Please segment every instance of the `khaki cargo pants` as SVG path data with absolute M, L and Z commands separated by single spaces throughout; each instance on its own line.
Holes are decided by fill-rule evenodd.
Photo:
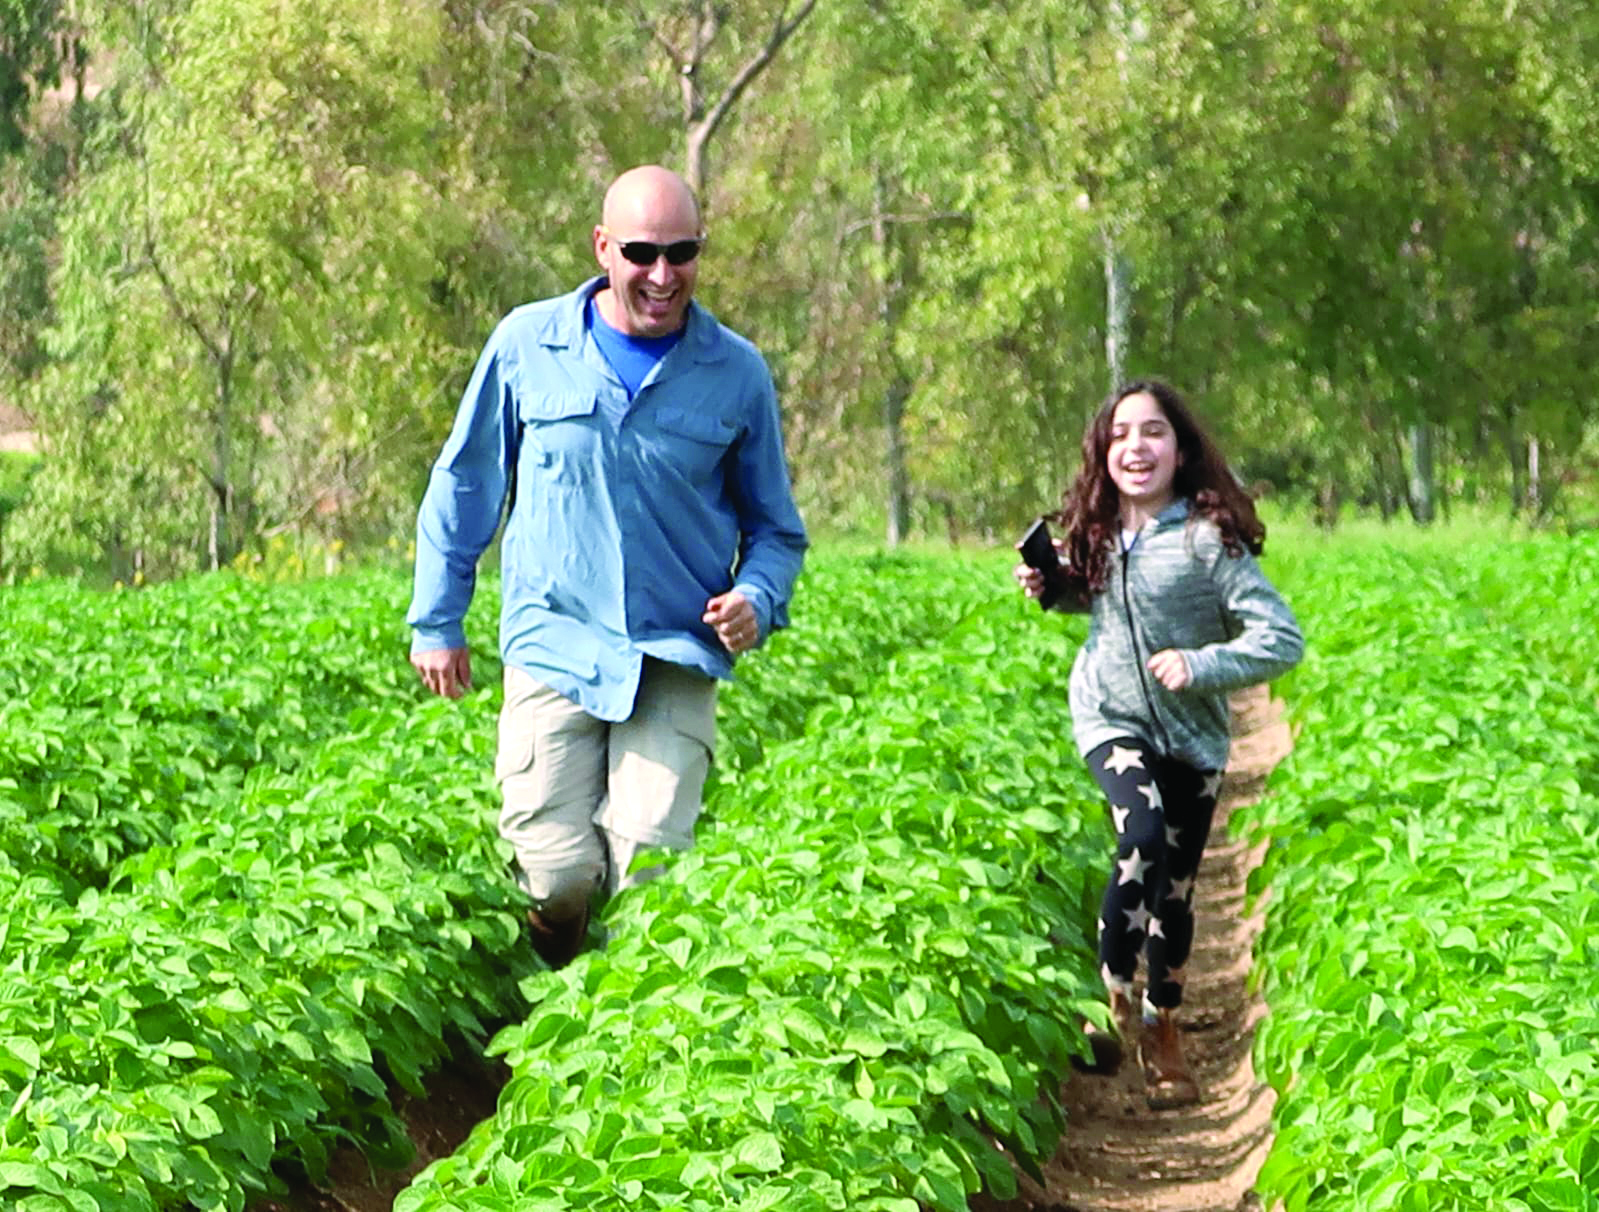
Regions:
M 574 910 L 600 886 L 613 893 L 659 874 L 657 868 L 632 873 L 633 858 L 644 848 L 689 849 L 714 746 L 717 683 L 713 677 L 646 657 L 633 713 L 626 721 L 611 723 L 596 718 L 522 670 L 506 667 L 495 774 L 503 796 L 498 830 L 514 850 L 519 882 L 535 903 L 559 916 Z

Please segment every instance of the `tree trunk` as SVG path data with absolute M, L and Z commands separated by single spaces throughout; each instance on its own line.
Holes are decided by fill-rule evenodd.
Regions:
M 890 378 L 884 390 L 882 412 L 885 437 L 885 459 L 888 484 L 886 542 L 890 549 L 897 546 L 906 538 L 909 528 L 910 498 L 903 430 L 903 418 L 912 387 L 911 379 L 904 373 L 894 349 L 894 341 L 900 316 L 904 268 L 896 244 L 903 245 L 905 240 L 894 240 L 894 225 L 886 210 L 887 185 L 879 173 L 874 188 L 871 233 L 882 275 L 878 312 L 885 345 L 885 359 Z
M 1527 439 L 1527 483 L 1526 500 L 1527 512 L 1534 518 L 1541 516 L 1543 508 L 1543 498 L 1539 439 L 1535 436 L 1529 435 Z
M 1452 520 L 1452 494 L 1450 488 L 1450 458 L 1452 451 L 1452 444 L 1449 431 L 1446 427 L 1437 437 L 1435 483 L 1439 515 L 1446 524 Z
M 217 364 L 216 408 L 213 414 L 210 523 L 208 541 L 208 554 L 210 569 L 215 572 L 232 560 L 230 527 L 233 487 L 230 479 L 232 470 L 231 431 L 231 356 L 225 355 Z
M 702 125 L 690 129 L 686 140 L 685 157 L 685 177 L 696 198 L 704 200 L 705 196 L 705 183 L 708 177 L 709 143 L 711 132 L 709 128 Z
M 902 422 L 911 384 L 897 376 L 884 393 L 882 414 L 885 436 L 885 457 L 888 482 L 886 542 L 890 548 L 896 547 L 907 537 L 909 528 L 910 496 Z
M 1402 437 L 1396 426 L 1392 431 L 1367 411 L 1366 418 L 1373 437 L 1373 488 L 1381 518 L 1386 523 L 1391 521 L 1400 508 L 1405 489 L 1404 453 L 1400 445 Z
M 1132 266 L 1129 260 L 1120 250 L 1114 233 L 1108 225 L 1103 231 L 1104 269 L 1106 288 L 1106 316 L 1105 339 L 1106 361 L 1111 391 L 1115 391 L 1125 380 L 1125 356 L 1127 347 L 1131 299 Z
M 1411 426 L 1409 436 L 1409 470 L 1407 499 L 1413 520 L 1420 526 L 1429 526 L 1435 519 L 1435 466 L 1432 427 L 1429 421 L 1422 419 Z
M 751 84 L 763 72 L 814 9 L 817 0 L 802 0 L 791 16 L 785 2 L 763 41 L 740 66 L 717 99 L 708 103 L 700 84 L 700 72 L 705 54 L 720 33 L 730 8 L 705 0 L 696 19 L 692 42 L 685 48 L 673 44 L 660 27 L 646 23 L 645 27 L 674 62 L 679 83 L 685 133 L 684 176 L 703 205 L 708 179 L 709 143 Z
M 1519 516 L 1523 511 L 1526 501 L 1525 465 L 1523 461 L 1523 450 L 1517 434 L 1513 415 L 1507 418 L 1504 429 L 1504 442 L 1509 465 L 1510 475 L 1511 516 Z
M 1337 481 L 1329 477 L 1318 484 L 1314 513 L 1315 524 L 1321 529 L 1330 533 L 1335 529 L 1338 521 L 1340 504 L 1340 495 Z

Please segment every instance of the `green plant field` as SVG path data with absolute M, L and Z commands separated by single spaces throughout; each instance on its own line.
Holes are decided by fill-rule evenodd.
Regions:
M 814 553 L 788 630 L 744 665 L 721 699 L 721 746 L 696 850 L 606 910 L 607 947 L 552 975 L 531 959 L 494 827 L 492 582 L 469 623 L 478 687 L 458 704 L 425 697 L 404 661 L 406 576 L 390 570 L 277 587 L 221 577 L 106 595 L 45 583 L 0 597 L 0 1100 L 0 1205 L 23 1210 L 239 1208 L 353 1140 L 386 1166 L 408 1150 L 392 1102 L 461 1045 L 502 1055 L 513 1072 L 497 1113 L 400 1196 L 399 1209 L 963 1209 L 972 1191 L 1011 1192 L 1013 1167 L 1047 1155 L 1063 1125 L 1052 1091 L 1099 999 L 1090 944 L 1110 826 L 1070 741 L 1064 679 L 1084 620 L 1041 615 L 1010 588 L 1008 553 L 843 553 Z M 1589 1209 L 1599 1182 L 1594 844 L 1599 835 L 1599 683 L 1586 658 L 1599 562 L 1595 541 L 1328 541 L 1307 533 L 1274 542 L 1267 566 L 1305 622 L 1310 656 L 1281 686 L 1301 735 L 1248 826 L 1270 839 L 1268 923 L 1257 958 L 1271 1012 L 1259 1039 L 1261 1069 L 1279 1090 L 1278 1142 L 1260 1184 L 1287 1207 Z
M 0 973 L 0 1092 L 11 1112 L 0 1146 L 0 1191 L 15 1208 L 242 1207 L 247 1194 L 275 1188 L 274 1163 L 319 1173 L 333 1144 L 351 1138 L 391 1163 L 409 1151 L 389 1097 L 395 1085 L 415 1091 L 455 1038 L 481 1041 L 526 1008 L 515 983 L 533 967 L 516 948 L 519 918 L 483 823 L 485 739 L 415 693 L 401 662 L 405 632 L 393 615 L 404 582 L 395 576 L 266 590 L 224 577 L 135 594 L 98 595 L 56 586 L 8 594 L 0 677 L 7 690 L 0 799 L 4 966 Z
M 974 687 L 952 699 L 948 728 L 929 730 L 918 709 L 926 682 L 962 647 L 983 678 L 1022 656 L 996 638 L 1009 628 L 1036 647 L 1031 687 L 1058 748 L 1064 724 L 1047 663 L 1061 627 L 1026 616 L 993 561 L 899 557 L 817 558 L 806 580 L 820 610 L 772 644 L 723 698 L 724 737 L 702 848 L 674 878 L 618 904 L 613 947 L 555 978 L 529 960 L 492 822 L 490 767 L 497 671 L 479 610 L 472 624 L 479 688 L 460 705 L 425 698 L 403 661 L 405 580 L 394 572 L 272 588 L 224 577 L 113 595 L 43 584 L 6 596 L 0 678 L 8 695 L 0 786 L 5 965 L 0 977 L 0 1093 L 12 1110 L 0 1147 L 0 1196 L 19 1209 L 239 1207 L 253 1194 L 274 1190 L 285 1167 L 318 1174 L 334 1144 L 353 1139 L 386 1165 L 405 1151 L 390 1094 L 419 1088 L 455 1038 L 482 1044 L 494 1027 L 515 1022 L 495 1046 L 516 1056 L 542 1045 L 570 1073 L 582 1054 L 556 1046 L 580 1020 L 562 1008 L 574 979 L 600 979 L 667 1011 L 671 988 L 696 985 L 674 957 L 722 948 L 714 971 L 744 973 L 742 999 L 766 1006 L 765 1043 L 714 1057 L 733 1083 L 694 1116 L 716 1123 L 723 1104 L 743 1106 L 738 1070 L 776 1076 L 764 1053 L 786 1048 L 790 1096 L 819 1075 L 811 1066 L 831 997 L 816 980 L 883 922 L 907 932 L 850 957 L 858 1065 L 848 1115 L 888 1125 L 926 1108 L 925 1082 L 894 1051 L 943 1058 L 952 1141 L 922 1184 L 971 1186 L 972 1109 L 1021 1140 L 1053 1130 L 1052 1108 L 1017 1115 L 1009 1091 L 1037 1079 L 1002 1046 L 1019 1031 L 1058 1063 L 1073 1044 L 1048 1009 L 1062 989 L 1080 1000 L 1086 989 L 1080 958 L 1056 973 L 1036 961 L 1050 927 L 1082 933 L 1078 876 L 1057 876 L 1053 911 L 1033 918 L 1031 881 L 1049 877 L 1045 839 L 1081 829 L 1081 815 L 1026 761 L 1037 735 L 1003 738 L 992 717 L 1005 706 Z M 811 757 L 779 758 L 815 731 L 857 738 L 830 768 L 861 790 L 844 834 L 833 819 Z M 1018 983 L 1009 1026 L 989 1021 L 988 1000 L 953 1003 L 938 968 Z M 943 786 L 963 788 L 963 875 L 953 879 L 936 850 L 911 846 L 951 824 Z M 728 1149 L 766 1161 L 803 1140 L 728 1118 Z M 720 1198 L 749 1179 L 695 1130 L 704 1189 Z M 506 1105 L 568 1096 L 520 1071 Z M 954 952 L 979 908 L 1001 945 Z M 884 1161 L 878 1189 L 911 1190 L 919 1180 L 903 1162 Z M 942 771 L 943 735 L 974 750 L 973 769 Z M 961 908 L 975 879 L 1012 890 L 975 910 Z M 839 891 L 837 879 L 868 889 L 891 874 L 896 881 L 865 898 Z M 846 871 L 838 845 L 878 866 Z M 902 1029 L 871 1014 L 902 1015 L 930 1003 Z M 877 695 L 897 701 L 897 722 L 876 712 Z M 795 890 L 816 877 L 818 897 L 805 904 Z M 930 909 L 957 915 L 930 933 Z M 1021 918 L 1033 941 L 1006 942 Z M 816 849 L 798 846 L 808 816 Z
M 1283 578 L 1311 638 L 1306 661 L 1282 686 L 1301 736 L 1252 820 L 1275 843 L 1260 876 L 1271 892 L 1258 959 L 1271 1012 L 1258 1037 L 1261 1069 L 1279 1090 L 1278 1137 L 1259 1186 L 1289 1210 L 1593 1210 L 1599 1203 L 1599 886 L 1593 871 L 1599 832 L 1599 679 L 1590 655 L 1599 595 L 1599 540 L 1570 540 L 1306 543 L 1286 551 Z
M 1059 684 L 1070 622 L 1041 616 L 1010 588 L 1005 561 L 946 557 L 815 563 L 794 631 L 752 668 L 750 695 L 728 694 L 727 728 L 759 727 L 770 694 L 807 713 L 804 726 L 718 785 L 709 801 L 715 824 L 666 879 L 615 906 L 612 944 L 558 975 L 525 982 L 536 1012 L 494 1042 L 514 1068 L 499 1111 L 456 1157 L 432 1166 L 396 1204 L 400 1209 L 554 1209 L 563 1207 L 957 1209 L 979 1188 L 1014 1191 L 1013 1171 L 985 1132 L 1025 1157 L 1048 1152 L 1061 1126 L 1048 1079 L 1082 1043 L 1076 1025 L 1096 995 L 1089 939 L 1107 827 L 1075 766 Z

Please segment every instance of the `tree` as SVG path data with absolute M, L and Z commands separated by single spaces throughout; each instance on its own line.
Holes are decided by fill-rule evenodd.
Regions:
M 60 0 L 3 0 L 0 4 L 0 159 L 21 150 L 26 140 L 24 124 L 38 91 L 54 82 L 58 68 L 58 22 L 60 15 Z
M 254 535 L 306 508 L 304 466 L 318 449 L 348 454 L 381 440 L 408 366 L 425 366 L 437 352 L 421 292 L 431 265 L 417 232 L 436 208 L 417 159 L 430 118 L 422 74 L 439 41 L 429 6 L 285 3 L 274 0 L 197 0 L 162 17 L 145 10 L 134 25 L 108 102 L 117 116 L 93 151 L 95 166 L 64 220 L 50 367 L 34 399 L 53 457 L 41 474 L 42 497 L 79 497 L 88 514 L 71 513 L 80 541 L 163 554 L 171 566 L 227 564 Z M 27 514 L 41 543 L 62 536 L 62 522 L 37 509 Z
M 684 176 L 697 195 L 703 198 L 709 184 L 709 144 L 737 107 L 749 87 L 763 73 L 815 8 L 816 0 L 782 0 L 764 22 L 741 13 L 754 35 L 731 33 L 735 41 L 729 53 L 735 64 L 720 83 L 706 84 L 712 73 L 711 49 L 726 33 L 731 9 L 716 0 L 689 0 L 669 5 L 658 15 L 641 4 L 636 10 L 638 23 L 665 58 L 676 79 L 681 98 L 681 119 L 684 138 Z

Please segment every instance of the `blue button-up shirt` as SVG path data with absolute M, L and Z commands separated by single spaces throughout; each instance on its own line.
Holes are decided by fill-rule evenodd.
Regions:
M 571 294 L 518 307 L 500 323 L 479 358 L 419 510 L 414 598 L 409 613 L 414 651 L 465 646 L 462 622 L 473 593 L 477 562 L 496 532 L 508 491 L 513 497 L 502 543 L 501 653 L 503 660 L 559 691 L 597 718 L 614 721 L 630 716 L 645 654 L 726 679 L 732 659 L 701 617 L 709 598 L 735 588 L 753 603 L 762 637 L 787 623 L 787 607 L 808 540 L 790 491 L 775 391 L 765 362 L 753 345 L 691 302 L 682 338 L 653 369 L 632 402 L 583 323 L 585 302 L 606 280 L 596 277 Z

